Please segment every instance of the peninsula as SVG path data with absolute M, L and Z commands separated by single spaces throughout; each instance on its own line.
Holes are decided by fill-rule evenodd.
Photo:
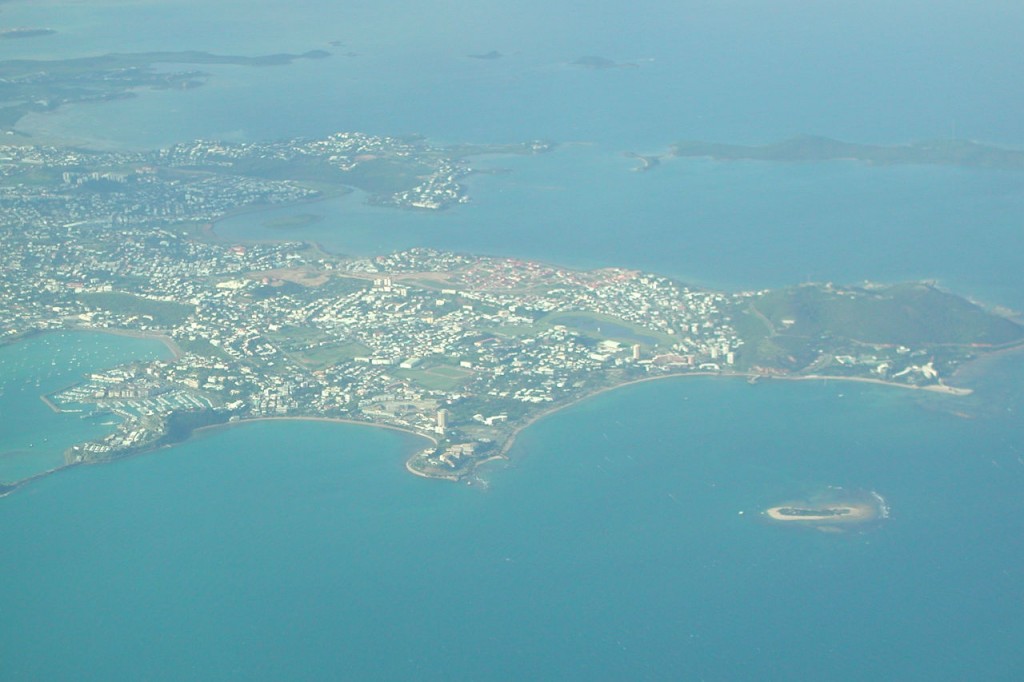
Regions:
M 115 431 L 66 452 L 67 465 L 104 461 L 184 440 L 198 427 L 272 417 L 334 419 L 402 429 L 428 437 L 431 445 L 410 457 L 407 467 L 417 475 L 457 480 L 471 475 L 482 462 L 506 456 L 518 431 L 544 415 L 602 390 L 663 377 L 706 375 L 793 379 L 835 378 L 954 393 L 966 392 L 953 384 L 956 369 L 982 355 L 1024 344 L 1024 329 L 1018 323 L 925 282 L 849 287 L 827 283 L 731 293 L 700 289 L 658 274 L 615 268 L 582 271 L 523 260 L 414 249 L 371 257 L 343 258 L 306 243 L 228 244 L 201 228 L 232 211 L 299 202 L 335 188 L 375 163 L 380 201 L 396 206 L 437 208 L 461 196 L 453 184 L 467 154 L 497 146 L 435 148 L 421 140 L 340 133 L 321 139 L 238 145 L 197 141 L 154 152 L 106 153 L 41 146 L 0 146 L 0 299 L 0 344 L 50 330 L 75 329 L 160 335 L 178 350 L 175 358 L 110 368 L 45 397 L 56 408 L 117 417 Z M 794 504 L 777 507 L 778 520 L 826 515 L 857 518 L 854 506 Z M 524 154 L 545 150 L 543 142 L 499 147 Z M 430 171 L 426 175 L 402 175 L 409 166 Z

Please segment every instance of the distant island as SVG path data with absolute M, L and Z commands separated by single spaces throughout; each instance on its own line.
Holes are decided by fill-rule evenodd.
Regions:
M 600 56 L 581 56 L 570 63 L 574 66 L 592 70 L 602 70 L 628 68 L 638 68 L 637 63 L 625 62 L 619 62 Z
M 963 139 L 945 139 L 894 145 L 875 145 L 846 142 L 826 137 L 804 135 L 773 144 L 758 146 L 751 146 L 700 141 L 687 141 L 673 144 L 668 155 L 674 157 L 703 157 L 719 160 L 752 160 L 778 162 L 813 162 L 835 160 L 852 160 L 878 165 L 940 165 L 1017 170 L 1024 169 L 1024 150 L 997 147 Z
M 18 39 L 40 37 L 56 34 L 57 30 L 46 28 L 11 28 L 0 30 L 0 39 Z
M 633 152 L 625 152 L 624 157 L 635 159 L 641 163 L 633 169 L 638 172 L 645 172 L 653 169 L 660 165 L 661 161 L 661 155 L 643 155 Z
M 254 56 L 220 55 L 198 51 L 172 51 L 119 54 L 52 60 L 15 59 L 0 61 L 0 128 L 12 129 L 21 118 L 29 113 L 51 111 L 68 104 L 119 99 L 132 96 L 132 91 L 137 88 L 184 89 L 201 86 L 209 75 L 197 70 L 171 71 L 157 70 L 156 66 L 162 64 L 196 65 L 211 64 L 229 64 L 254 67 L 287 65 L 298 59 L 323 59 L 331 54 L 322 50 L 312 50 L 301 54 L 278 54 Z
M 501 58 L 505 56 L 500 52 L 495 50 L 493 50 L 486 53 L 474 54 L 467 55 L 469 58 L 481 60 L 495 60 Z

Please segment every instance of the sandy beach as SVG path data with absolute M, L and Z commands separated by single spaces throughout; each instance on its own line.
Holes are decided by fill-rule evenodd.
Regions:
M 439 440 L 434 436 L 399 426 L 368 421 L 334 417 L 312 416 L 268 416 L 264 417 L 247 418 L 221 424 L 216 424 L 198 428 L 192 433 L 197 433 L 203 431 L 219 429 L 257 422 L 270 421 L 302 421 L 325 422 L 380 428 L 404 433 L 424 438 L 430 441 L 436 446 Z
M 873 384 L 906 389 L 920 390 L 958 396 L 965 396 L 973 393 L 973 389 L 948 386 L 940 383 L 923 386 L 918 386 L 865 377 L 841 377 L 822 375 L 805 375 L 801 376 L 787 376 L 771 377 L 786 380 L 823 380 L 844 381 Z
M 144 339 L 154 339 L 164 344 L 172 354 L 174 359 L 178 359 L 183 355 L 183 351 L 174 340 L 174 339 L 165 333 L 153 331 L 153 332 L 88 326 L 84 325 L 76 325 L 72 331 L 94 332 L 119 336 Z
M 792 503 L 785 505 L 771 507 L 764 512 L 768 517 L 776 521 L 797 523 L 808 522 L 852 523 L 870 520 L 877 516 L 877 511 L 869 504 L 839 504 L 822 507 L 809 506 L 804 503 Z M 803 512 L 823 512 L 818 514 L 803 513 L 799 514 L 785 513 L 799 510 Z

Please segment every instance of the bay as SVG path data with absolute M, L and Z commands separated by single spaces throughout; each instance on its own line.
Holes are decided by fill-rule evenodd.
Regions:
M 1006 444 L 1020 441 L 1020 422 L 998 417 L 965 420 L 920 404 L 946 398 L 851 384 L 770 383 L 692 378 L 636 386 L 600 396 L 542 421 L 520 436 L 510 469 L 491 468 L 486 488 L 417 480 L 401 467 L 418 439 L 370 428 L 318 423 L 264 422 L 205 434 L 185 445 L 107 466 L 80 468 L 44 480 L 4 500 L 0 647 L 7 679 L 213 678 L 234 679 L 438 679 L 693 678 L 862 679 L 867 676 L 905 679 L 1006 678 L 1021 664 L 1019 618 L 1024 466 Z M 893 508 L 891 518 L 871 531 L 834 534 L 770 525 L 758 513 L 764 507 L 832 486 L 879 491 Z M 53 641 L 61 642 L 61 656 L 48 655 Z
M 17 481 L 64 464 L 63 452 L 73 445 L 111 432 L 112 427 L 103 423 L 117 420 L 113 415 L 100 419 L 82 419 L 82 412 L 56 413 L 40 398 L 85 379 L 90 373 L 132 362 L 170 358 L 169 349 L 158 340 L 89 332 L 55 332 L 36 335 L 13 344 L 0 346 L 0 483 Z

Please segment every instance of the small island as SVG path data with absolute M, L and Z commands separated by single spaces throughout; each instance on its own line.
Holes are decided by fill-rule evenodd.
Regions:
M 863 504 L 855 506 L 839 506 L 810 508 L 784 506 L 769 508 L 766 512 L 770 518 L 780 521 L 796 521 L 800 522 L 815 521 L 857 521 L 873 517 L 873 510 Z
M 793 501 L 766 509 L 763 513 L 769 520 L 800 526 L 806 526 L 828 532 L 837 532 L 845 526 L 863 524 L 888 518 L 889 509 L 884 498 L 874 491 L 849 491 L 836 487 L 831 487 L 810 500 Z
M 634 152 L 625 152 L 623 156 L 639 161 L 639 165 L 632 170 L 638 172 L 645 172 L 653 169 L 660 165 L 661 161 L 661 155 L 644 155 Z
M 643 164 L 636 170 L 648 170 L 661 162 L 676 158 L 701 158 L 716 161 L 757 161 L 777 163 L 797 163 L 839 161 L 852 161 L 877 166 L 912 165 L 936 165 L 1003 170 L 1024 170 L 1024 150 L 1001 147 L 963 139 L 941 139 L 890 145 L 852 143 L 816 135 L 802 135 L 776 143 L 761 145 L 745 145 L 693 140 L 674 143 L 665 153 L 648 155 L 627 151 L 626 156 L 640 160 Z
M 41 37 L 55 34 L 58 31 L 48 28 L 12 28 L 0 30 L 0 39 L 19 39 Z
M 598 70 L 621 69 L 626 68 L 630 69 L 639 67 L 636 63 L 628 62 L 617 62 L 611 59 L 601 56 L 586 55 L 588 56 L 582 56 L 574 60 L 571 64 L 574 66 L 590 70 Z

